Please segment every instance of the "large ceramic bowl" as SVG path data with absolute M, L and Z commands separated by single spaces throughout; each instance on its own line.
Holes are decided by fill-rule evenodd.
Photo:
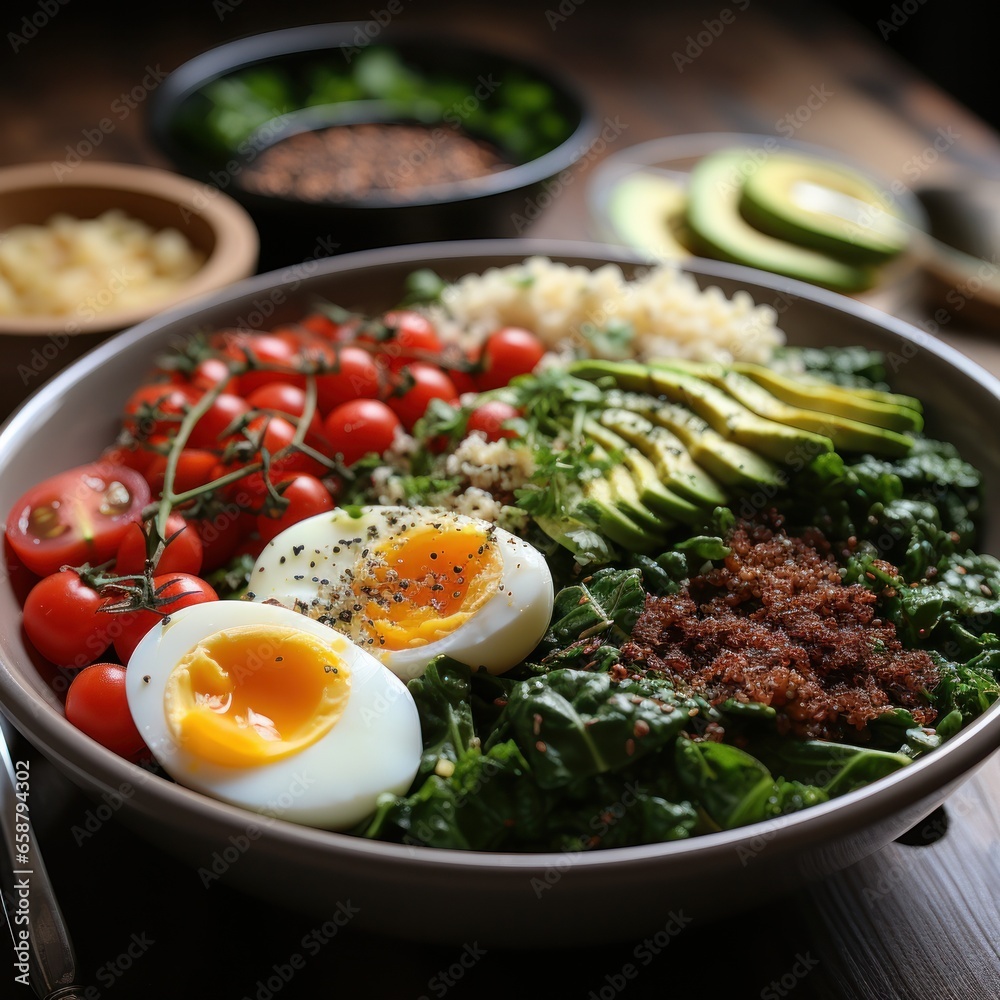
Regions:
M 706 921 L 755 905 L 854 863 L 899 837 L 939 806 L 1000 744 L 1000 703 L 938 749 L 891 776 L 828 803 L 767 823 L 681 842 L 576 854 L 469 853 L 372 842 L 259 816 L 210 799 L 145 771 L 97 745 L 63 719 L 59 697 L 37 671 L 20 629 L 16 579 L 0 579 L 0 702 L 18 729 L 90 795 L 117 794 L 123 801 L 118 817 L 164 851 L 259 897 L 314 915 L 326 914 L 331 901 L 348 898 L 359 908 L 358 925 L 391 935 L 446 944 L 476 939 L 483 947 L 538 947 L 632 940 L 661 928 L 672 909 Z M 406 275 L 420 265 L 451 278 L 538 254 L 591 266 L 613 259 L 628 270 L 644 260 L 612 247 L 560 242 L 475 241 L 367 251 L 313 263 L 310 270 L 253 277 L 193 308 L 176 310 L 115 337 L 51 381 L 11 419 L 0 436 L 0 508 L 6 509 L 27 486 L 96 452 L 114 434 L 118 409 L 157 351 L 194 329 L 228 325 L 268 303 L 276 323 L 297 316 L 313 294 L 350 307 L 378 310 L 398 302 Z M 702 284 L 717 285 L 728 295 L 741 288 L 777 308 L 790 341 L 810 345 L 869 345 L 898 359 L 897 386 L 927 400 L 928 429 L 950 439 L 985 472 L 987 497 L 1000 496 L 1000 383 L 963 357 L 912 327 L 846 298 L 726 263 L 692 261 L 688 268 Z M 995 508 L 985 547 L 1000 552 Z M 597 904 L 612 920 L 581 919 Z

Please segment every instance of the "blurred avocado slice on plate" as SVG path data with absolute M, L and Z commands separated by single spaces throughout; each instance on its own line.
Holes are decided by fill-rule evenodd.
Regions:
M 892 200 L 857 171 L 819 158 L 795 153 L 771 154 L 759 163 L 743 184 L 740 202 L 740 213 L 756 228 L 772 236 L 809 247 L 859 265 L 880 265 L 905 250 L 909 241 L 908 233 L 892 204 Z
M 686 221 L 687 192 L 684 176 L 650 169 L 637 171 L 622 177 L 611 189 L 608 196 L 607 213 L 619 236 L 627 245 L 650 252 L 665 259 L 680 260 L 691 257 L 690 236 Z
M 875 282 L 876 275 L 873 266 L 851 263 L 827 253 L 763 232 L 744 217 L 741 207 L 746 180 L 755 173 L 766 160 L 746 149 L 722 149 L 703 157 L 690 172 L 686 219 L 693 234 L 698 251 L 704 255 L 751 266 L 847 293 L 869 289 Z

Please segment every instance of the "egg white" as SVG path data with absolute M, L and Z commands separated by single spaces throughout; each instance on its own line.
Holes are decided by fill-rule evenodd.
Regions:
M 555 593 L 551 573 L 543 555 L 528 543 L 491 523 L 450 511 L 433 508 L 372 506 L 351 510 L 340 508 L 307 518 L 287 528 L 266 545 L 251 572 L 248 597 L 257 602 L 270 600 L 314 618 L 323 617 L 331 628 L 349 631 L 336 616 L 325 615 L 337 594 L 347 592 L 349 572 L 355 572 L 364 550 L 415 527 L 427 525 L 475 525 L 490 531 L 502 563 L 501 579 L 495 593 L 470 619 L 439 640 L 403 649 L 380 649 L 376 644 L 365 647 L 404 682 L 422 675 L 431 659 L 444 653 L 474 669 L 500 674 L 521 662 L 535 648 L 549 626 Z
M 283 607 L 250 602 L 224 600 L 187 607 L 172 614 L 143 637 L 130 660 L 126 672 L 126 691 L 130 710 L 139 730 L 157 763 L 178 783 L 218 799 L 271 816 L 306 825 L 342 831 L 373 813 L 378 796 L 384 792 L 406 793 L 415 777 L 423 748 L 417 706 L 404 684 L 370 655 L 324 625 Z M 288 757 L 250 767 L 227 767 L 195 756 L 174 739 L 164 706 L 167 683 L 172 669 L 185 654 L 211 633 L 243 625 L 293 627 L 322 639 L 351 672 L 350 694 L 342 715 L 324 736 Z

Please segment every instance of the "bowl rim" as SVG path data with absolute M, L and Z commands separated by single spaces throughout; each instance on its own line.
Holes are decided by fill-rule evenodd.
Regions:
M 964 781 L 1000 747 L 1000 700 L 939 748 L 883 778 L 820 805 L 751 825 L 683 840 L 570 854 L 566 852 L 474 852 L 375 841 L 268 817 L 260 821 L 286 848 L 335 852 L 342 857 L 377 858 L 387 866 L 409 867 L 417 858 L 429 871 L 546 871 L 557 862 L 588 870 L 649 863 L 726 850 L 765 834 L 770 843 L 823 843 L 842 833 L 861 830 L 890 814 L 902 813 L 927 797 Z M 70 769 L 113 788 L 128 782 L 135 790 L 134 801 L 150 808 L 189 811 L 206 829 L 243 826 L 260 815 L 208 797 L 151 773 L 98 745 L 69 724 L 53 702 L 38 696 L 0 657 L 0 707 L 27 738 Z M 492 258 L 510 264 L 534 255 L 652 268 L 663 261 L 622 247 L 581 240 L 529 238 L 447 241 L 363 250 L 323 260 L 313 277 L 409 263 L 419 267 L 468 258 Z M 714 278 L 743 282 L 799 299 L 854 316 L 931 353 L 989 392 L 1000 405 L 1000 380 L 962 353 L 902 319 L 841 294 L 741 265 L 698 258 L 680 265 L 681 270 L 710 281 Z M 136 344 L 162 326 L 288 283 L 287 269 L 249 277 L 198 302 L 183 305 L 110 338 L 39 388 L 0 428 L 0 462 L 7 450 L 31 439 L 36 419 L 44 416 L 48 400 L 92 373 L 113 355 Z
M 465 48 L 476 54 L 495 56 L 519 65 L 546 80 L 574 105 L 580 119 L 568 137 L 541 157 L 466 181 L 427 187 L 429 194 L 401 201 L 382 196 L 377 198 L 309 201 L 263 195 L 240 186 L 234 179 L 238 171 L 224 171 L 228 183 L 246 204 L 300 210 L 342 209 L 363 212 L 398 210 L 468 202 L 532 186 L 571 167 L 588 152 L 599 136 L 595 107 L 580 83 L 570 76 L 506 48 L 435 29 L 393 24 L 381 31 L 366 45 L 429 43 L 436 51 L 446 47 L 456 51 Z M 356 45 L 357 32 L 363 32 L 368 21 L 346 21 L 309 24 L 261 32 L 224 42 L 195 56 L 176 67 L 151 95 L 148 108 L 147 131 L 160 152 L 187 174 L 203 178 L 212 174 L 207 166 L 198 167 L 198 156 L 185 153 L 170 131 L 173 114 L 184 101 L 212 81 L 229 74 L 282 57 Z
M 256 225 L 247 210 L 227 194 L 201 182 L 159 167 L 110 161 L 90 161 L 77 165 L 63 178 L 55 176 L 52 163 L 39 161 L 0 168 L 0 197 L 32 190 L 85 188 L 142 195 L 180 205 L 182 210 L 201 217 L 211 229 L 215 238 L 213 249 L 197 272 L 172 294 L 149 305 L 101 311 L 88 318 L 58 314 L 0 317 L 0 335 L 29 337 L 50 334 L 72 335 L 120 331 L 131 327 L 178 303 L 201 296 L 254 273 L 259 258 L 260 238 Z

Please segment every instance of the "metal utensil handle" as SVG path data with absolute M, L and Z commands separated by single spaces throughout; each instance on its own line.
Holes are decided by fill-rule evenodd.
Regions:
M 2 864 L 0 871 L 0 895 L 16 947 L 25 945 L 29 983 L 37 996 L 52 1000 L 70 1000 L 82 993 L 76 984 L 76 960 L 71 940 L 37 844 L 26 810 L 18 811 L 18 804 L 28 800 L 19 796 L 19 784 L 7 743 L 6 720 L 0 719 L 0 835 L 3 839 Z M 27 845 L 27 853 L 15 849 L 16 844 Z M 15 839 L 19 832 L 23 839 Z

